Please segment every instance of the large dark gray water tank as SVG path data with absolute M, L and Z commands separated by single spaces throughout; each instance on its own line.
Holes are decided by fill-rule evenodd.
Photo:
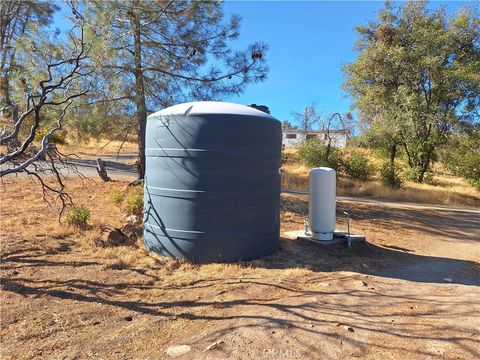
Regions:
M 277 247 L 279 236 L 281 137 L 281 123 L 271 116 L 256 109 L 237 104 L 217 102 L 193 102 L 174 106 L 150 115 L 147 120 L 145 193 L 144 240 L 146 249 L 168 256 L 182 258 L 197 262 L 230 261 L 254 259 L 271 254 Z

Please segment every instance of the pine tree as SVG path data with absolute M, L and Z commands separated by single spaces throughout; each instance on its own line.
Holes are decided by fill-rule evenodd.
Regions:
M 217 99 L 222 96 L 241 93 L 248 84 L 264 80 L 266 76 L 265 54 L 266 46 L 260 43 L 254 43 L 242 52 L 231 49 L 231 42 L 237 38 L 241 19 L 236 15 L 225 21 L 221 3 L 217 2 L 181 1 L 151 1 L 144 0 L 122 1 L 88 1 L 85 6 L 86 17 L 90 19 L 91 34 L 95 48 L 93 52 L 94 65 L 98 71 L 98 90 L 91 94 L 97 94 L 97 98 L 90 101 L 120 101 L 134 116 L 138 129 L 139 179 L 143 179 L 145 168 L 145 132 L 147 115 L 157 109 L 190 100 L 200 100 Z

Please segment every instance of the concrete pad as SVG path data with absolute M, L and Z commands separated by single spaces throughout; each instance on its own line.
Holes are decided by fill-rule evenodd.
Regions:
M 313 239 L 311 236 L 305 234 L 305 232 L 302 228 L 301 230 L 297 230 L 285 232 L 284 235 L 290 238 L 302 239 L 313 242 L 320 245 L 324 245 L 343 244 L 347 243 L 348 239 L 348 233 L 340 231 L 335 231 L 333 240 L 329 241 L 321 241 Z M 365 236 L 356 234 L 350 234 L 351 243 L 358 243 L 365 242 L 366 240 Z

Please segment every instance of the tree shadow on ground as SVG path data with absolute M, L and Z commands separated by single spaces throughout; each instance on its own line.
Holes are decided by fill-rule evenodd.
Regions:
M 281 238 L 278 251 L 273 255 L 267 258 L 252 262 L 258 267 L 283 269 L 290 268 L 306 268 L 316 272 L 350 271 L 379 276 L 418 282 L 433 283 L 443 283 L 450 282 L 458 284 L 478 286 L 480 282 L 480 264 L 471 261 L 429 256 L 423 256 L 400 250 L 378 246 L 371 243 L 354 243 L 350 249 L 344 244 L 320 245 L 313 242 L 301 239 L 294 240 Z
M 195 339 L 203 349 L 205 344 L 222 339 L 228 334 L 249 330 L 269 333 L 294 329 L 307 336 L 304 340 L 302 335 L 297 346 L 306 354 L 318 353 L 319 349 L 311 340 L 313 335 L 334 343 L 340 340 L 352 347 L 360 356 L 368 354 L 372 347 L 390 351 L 404 351 L 416 356 L 436 356 L 429 348 L 406 349 L 398 342 L 394 344 L 350 336 L 337 327 L 340 321 L 350 321 L 359 333 L 368 333 L 373 340 L 377 336 L 386 336 L 407 341 L 436 341 L 453 344 L 472 356 L 480 342 L 461 326 L 443 326 L 442 331 L 450 334 L 439 337 L 433 322 L 418 332 L 397 328 L 415 329 L 416 317 L 464 317 L 471 309 L 460 299 L 403 292 L 393 294 L 371 287 L 356 288 L 349 286 L 339 289 L 310 290 L 303 282 L 350 281 L 352 276 L 329 272 L 348 271 L 426 283 L 443 282 L 444 269 L 458 269 L 458 275 L 447 274 L 456 284 L 474 285 L 479 265 L 471 262 L 410 254 L 402 249 L 388 249 L 367 243 L 357 244 L 351 249 L 341 245 L 322 247 L 305 240 L 290 240 L 282 238 L 277 252 L 270 257 L 243 263 L 247 267 L 256 267 L 268 269 L 289 269 L 303 267 L 311 269 L 315 273 L 297 281 L 284 281 L 269 277 L 228 275 L 196 279 L 194 274 L 185 282 L 166 283 L 152 271 L 147 274 L 134 268 L 121 271 L 122 276 L 95 279 L 73 278 L 63 271 L 60 279 L 55 276 L 37 279 L 31 278 L 23 271 L 16 275 L 8 274 L 1 279 L 2 291 L 21 295 L 24 299 L 46 297 L 84 303 L 95 308 L 109 306 L 122 311 L 116 316 L 140 315 L 168 321 L 179 319 L 187 321 L 208 321 L 213 327 L 204 337 L 200 336 Z M 47 266 L 76 268 L 82 266 L 97 268 L 102 266 L 101 262 L 77 261 L 63 261 L 59 258 L 50 258 L 40 249 L 33 254 L 15 250 L 3 257 L 2 266 L 5 270 Z M 406 314 L 397 308 L 399 303 L 416 303 L 423 310 Z M 367 306 L 369 301 L 383 299 L 374 312 Z M 69 244 L 61 244 L 55 249 L 57 256 L 68 249 Z M 410 264 L 419 267 L 417 272 L 401 273 Z M 403 320 L 392 327 L 391 316 L 401 316 Z M 337 301 L 341 299 L 350 299 L 348 306 Z M 463 267 L 468 269 L 466 276 L 460 277 Z M 222 299 L 222 294 L 230 294 L 226 299 Z M 388 274 L 392 268 L 397 272 Z M 427 269 L 434 263 L 432 270 Z M 331 301 L 325 301 L 331 295 Z
M 370 243 L 355 243 L 351 250 L 344 245 L 323 246 L 304 240 L 291 240 L 283 238 L 277 254 L 260 261 L 261 265 L 268 268 L 306 267 L 316 271 L 330 271 L 347 270 L 387 277 L 419 282 L 438 283 L 450 282 L 467 285 L 480 285 L 480 264 L 472 261 L 442 257 L 417 255 L 409 249 L 392 245 L 380 246 Z M 480 242 L 480 216 L 474 213 L 428 210 L 404 209 L 338 202 L 337 207 L 337 219 L 342 220 L 344 210 L 351 213 L 353 224 L 371 223 L 380 228 L 396 231 L 391 235 L 400 238 L 404 236 L 402 231 L 414 231 L 420 234 L 438 237 L 439 241 L 447 241 L 449 246 L 455 246 L 455 242 Z M 282 209 L 305 217 L 308 213 L 308 202 L 304 199 L 283 198 Z
M 399 344 L 373 342 L 368 339 L 349 336 L 336 329 L 342 320 L 353 323 L 356 330 L 378 336 L 389 336 L 407 341 L 434 341 L 453 343 L 467 353 L 473 354 L 480 342 L 459 326 L 444 326 L 441 332 L 452 334 L 439 337 L 434 324 L 425 326 L 421 332 L 407 332 L 397 327 L 414 325 L 416 316 L 433 317 L 464 316 L 467 311 L 458 300 L 440 297 L 428 299 L 411 295 L 390 295 L 374 290 L 351 289 L 314 291 L 302 289 L 297 283 L 287 284 L 264 279 L 237 277 L 202 279 L 186 284 L 171 285 L 145 284 L 141 282 L 122 282 L 121 277 L 114 283 L 91 281 L 84 279 L 73 279 L 67 282 L 55 279 L 45 279 L 35 280 L 22 277 L 12 279 L 6 278 L 1 279 L 3 291 L 20 294 L 24 297 L 38 298 L 47 296 L 58 299 L 88 303 L 94 306 L 111 306 L 118 309 L 170 321 L 179 319 L 191 321 L 208 321 L 213 329 L 190 341 L 212 343 L 235 331 L 250 329 L 274 334 L 276 330 L 295 329 L 310 336 L 310 341 L 299 337 L 297 345 L 308 354 L 318 353 L 319 349 L 311 340 L 319 336 L 328 341 L 341 341 L 357 349 L 358 354 L 365 355 L 373 347 L 385 350 L 405 351 L 414 355 L 431 356 L 436 354 L 426 347 L 408 351 Z M 131 300 L 133 291 L 149 292 L 154 290 L 171 291 L 181 291 L 185 299 L 175 300 L 165 296 L 155 300 Z M 269 300 L 243 290 L 235 299 L 221 300 L 217 297 L 238 285 L 269 289 Z M 391 310 L 399 301 L 406 303 L 414 302 L 421 307 L 429 306 L 435 309 L 408 314 Z M 330 295 L 336 300 L 340 295 L 358 299 L 347 306 L 341 303 L 325 301 Z M 377 306 L 374 315 L 365 303 L 377 297 L 384 297 L 382 304 Z M 403 320 L 392 326 L 391 321 L 392 316 L 402 316 Z M 119 326 L 118 322 L 122 312 L 111 320 Z M 281 297 L 272 297 L 276 289 L 282 293 Z M 200 291 L 205 296 L 191 298 Z M 247 309 L 257 309 L 253 313 Z M 336 280 L 343 280 L 341 275 Z
M 337 202 L 337 218 L 344 218 L 344 211 L 350 212 L 353 223 L 358 222 L 367 221 L 374 224 L 379 227 L 391 228 L 394 224 L 399 230 L 398 236 L 402 237 L 402 229 L 407 230 L 411 230 L 448 239 L 462 241 L 473 241 L 480 242 L 480 214 L 466 211 L 431 210 L 419 209 L 394 208 L 385 206 L 359 203 L 345 202 Z M 299 199 L 284 198 L 282 201 L 282 209 L 286 211 L 290 211 L 300 215 L 308 216 L 308 203 L 305 198 Z

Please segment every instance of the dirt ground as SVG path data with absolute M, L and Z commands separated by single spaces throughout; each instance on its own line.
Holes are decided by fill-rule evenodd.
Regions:
M 353 227 L 367 236 L 368 242 L 349 249 L 342 245 L 322 247 L 310 242 L 282 237 L 278 251 L 268 258 L 236 264 L 195 265 L 147 254 L 139 241 L 136 247 L 98 248 L 92 244 L 101 224 L 120 226 L 123 212 L 108 201 L 108 194 L 112 189 L 125 187 L 125 182 L 102 184 L 72 182 L 71 192 L 92 210 L 91 227 L 81 232 L 58 223 L 54 212 L 46 211 L 35 186 L 21 180 L 5 185 L 1 192 L 1 359 L 169 359 L 166 350 L 173 345 L 189 345 L 191 350 L 177 359 L 477 359 L 480 355 L 480 213 L 390 208 L 373 204 L 338 203 L 339 224 L 346 225 L 341 212 L 350 211 L 353 215 Z M 302 197 L 285 194 L 282 198 L 282 232 L 301 228 L 307 211 L 306 200 Z

